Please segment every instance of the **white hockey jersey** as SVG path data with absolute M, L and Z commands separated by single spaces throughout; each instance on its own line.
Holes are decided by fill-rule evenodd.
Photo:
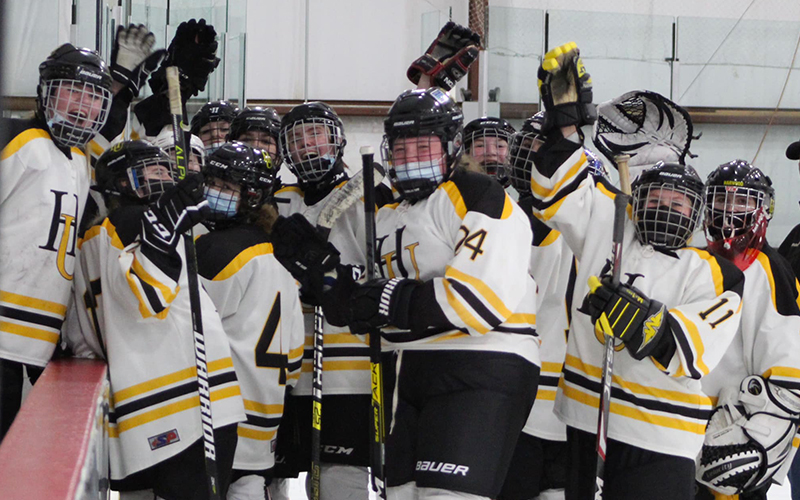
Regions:
M 238 424 L 238 440 L 234 461 L 234 470 L 264 471 L 274 467 L 274 451 L 276 432 L 281 420 L 286 386 L 295 384 L 300 371 L 304 341 L 303 320 L 296 281 L 275 258 L 265 233 L 254 226 L 240 225 L 232 228 L 215 230 L 196 239 L 198 266 L 203 286 L 216 305 L 231 347 L 235 369 L 241 387 L 247 421 Z
M 376 251 L 382 276 L 386 278 L 403 277 L 424 281 L 423 287 L 415 292 L 414 312 L 410 331 L 402 331 L 392 327 L 383 329 L 393 337 L 391 342 L 384 340 L 384 349 L 423 350 L 472 350 L 514 353 L 539 366 L 539 340 L 536 333 L 536 284 L 528 273 L 532 235 L 529 222 L 522 210 L 503 190 L 495 180 L 485 175 L 458 170 L 428 197 L 415 203 L 405 201 L 381 207 L 376 216 Z
M 57 147 L 44 127 L 34 122 L 12 121 L 12 133 L 16 134 L 0 153 L 0 358 L 43 367 L 49 361 L 59 340 L 59 333 L 66 314 L 74 275 L 79 222 L 84 210 L 90 182 L 89 165 L 83 152 L 72 147 L 68 155 Z
M 566 427 L 557 417 L 554 412 L 554 403 L 565 357 L 570 319 L 570 307 L 572 303 L 576 269 L 576 263 L 574 257 L 558 231 L 553 230 L 531 215 L 534 236 L 529 271 L 537 285 L 537 307 L 536 328 L 541 340 L 540 352 L 541 360 L 541 368 L 536 399 L 522 432 L 539 438 L 555 441 L 566 441 Z M 520 207 L 524 210 L 531 210 L 531 198 L 521 200 Z
M 324 336 L 323 360 L 324 382 L 323 391 L 325 395 L 371 394 L 371 380 L 369 358 L 369 347 L 365 342 L 350 333 L 348 328 L 341 328 L 330 325 L 325 320 L 323 328 Z M 364 261 L 358 250 L 365 245 L 365 229 L 363 203 L 356 203 L 340 215 L 330 232 L 329 240 L 341 253 L 341 263 L 363 265 Z M 281 189 L 274 195 L 280 215 L 289 216 L 295 213 L 301 213 L 311 224 L 316 225 L 320 212 L 335 191 L 342 188 L 347 181 L 342 181 L 325 198 L 310 206 L 305 203 L 304 193 L 298 186 L 288 186 Z M 312 381 L 314 316 L 313 307 L 303 305 L 306 339 L 302 367 L 299 381 L 293 391 L 295 395 L 310 395 Z
M 791 389 L 800 395 L 800 303 L 798 283 L 789 264 L 769 245 L 765 244 L 755 260 L 744 272 L 745 278 L 741 324 L 736 336 L 717 367 L 701 380 L 703 391 L 715 400 L 723 388 L 738 389 L 742 380 L 751 375 L 760 375 L 781 386 Z M 793 458 L 789 456 L 785 466 L 773 479 L 781 483 Z M 793 445 L 797 449 L 800 439 L 795 438 Z
M 201 419 L 190 303 L 182 241 L 177 244 L 178 253 L 168 257 L 139 243 L 141 207 L 119 208 L 101 223 L 90 228 L 80 242 L 81 258 L 77 267 L 73 302 L 77 324 L 67 323 L 63 332 L 68 343 L 79 356 L 91 353 L 104 357 L 108 361 L 111 387 L 109 426 L 110 478 L 120 479 L 161 462 L 184 450 L 202 437 Z M 209 296 L 200 288 L 200 294 L 214 428 L 237 423 L 245 419 L 241 393 L 222 323 Z M 100 331 L 96 330 L 89 293 L 97 299 L 96 319 Z
M 659 251 L 638 241 L 630 215 L 630 205 L 623 239 L 622 281 L 633 285 L 646 295 L 665 304 L 669 311 L 668 319 L 677 348 L 667 366 L 660 366 L 655 359 L 634 360 L 623 346 L 619 346 L 615 358 L 608 436 L 612 439 L 652 451 L 694 459 L 702 446 L 706 423 L 713 405 L 711 399 L 702 392 L 699 381 L 717 365 L 733 339 L 739 326 L 743 275 L 733 264 L 699 249 L 686 248 L 675 251 Z M 552 148 L 562 153 L 544 153 L 545 158 L 532 173 L 531 185 L 538 217 L 560 232 L 579 261 L 566 359 L 555 407 L 558 415 L 567 425 L 592 433 L 596 432 L 603 353 L 602 336 L 597 334 L 588 314 L 578 309 L 588 292 L 587 278 L 610 271 L 615 189 L 606 179 L 589 177 L 582 147 L 566 139 Z

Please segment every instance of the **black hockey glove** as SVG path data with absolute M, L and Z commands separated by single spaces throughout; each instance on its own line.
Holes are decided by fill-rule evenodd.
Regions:
M 545 135 L 554 129 L 571 125 L 580 126 L 593 123 L 597 117 L 596 107 L 592 102 L 593 98 L 591 77 L 586 71 L 580 56 L 580 52 L 575 43 L 571 42 L 553 49 L 546 54 L 538 71 L 538 84 L 546 116 L 542 130 Z
M 481 40 L 479 35 L 468 28 L 459 25 L 451 21 L 444 26 L 437 37 L 422 56 L 413 62 L 407 71 L 407 76 L 414 84 L 418 84 L 422 74 L 429 75 L 433 84 L 447 90 L 452 89 L 455 85 L 467 72 L 470 66 L 478 57 Z
M 203 19 L 198 20 L 192 19 L 179 25 L 167 51 L 166 61 L 150 80 L 150 85 L 154 93 L 158 93 L 166 88 L 165 71 L 166 66 L 177 66 L 180 70 L 182 96 L 184 100 L 204 90 L 209 76 L 216 68 L 221 60 L 215 55 L 218 47 L 215 28 Z
M 155 203 L 151 204 L 149 209 L 144 213 L 142 233 L 142 242 L 162 252 L 168 254 L 174 251 L 181 234 L 189 230 L 196 224 L 203 221 L 209 212 L 208 203 L 203 196 L 203 190 L 204 180 L 202 174 L 196 174 L 186 178 L 164 192 Z
M 604 276 L 601 280 L 593 276 L 589 280 L 590 291 L 585 298 L 581 310 L 588 312 L 596 328 L 600 328 L 599 320 L 604 312 L 615 337 L 620 339 L 630 351 L 631 356 L 638 360 L 651 356 L 670 333 L 668 322 L 668 311 L 662 303 L 648 298 L 636 288 L 622 284 L 615 288 L 612 284 L 610 276 Z
M 271 239 L 274 255 L 301 285 L 301 293 L 303 302 L 314 305 L 321 305 L 325 275 L 336 269 L 340 262 L 339 251 L 321 235 L 316 229 L 303 215 L 296 213 L 289 217 L 279 217 L 272 227 Z
M 408 325 L 411 297 L 414 290 L 421 283 L 415 280 L 396 278 L 392 279 L 375 279 L 365 283 L 356 285 L 346 302 L 349 307 L 348 324 L 352 333 L 357 334 L 366 334 L 375 329 L 389 325 L 400 326 Z
M 129 103 L 139 95 L 139 91 L 149 76 L 158 66 L 167 54 L 163 49 L 152 53 L 152 49 L 155 42 L 155 35 L 143 25 L 131 25 L 126 28 L 121 26 L 118 27 L 114 46 L 112 50 L 110 69 L 113 79 L 124 87 L 120 92 L 124 92 Z

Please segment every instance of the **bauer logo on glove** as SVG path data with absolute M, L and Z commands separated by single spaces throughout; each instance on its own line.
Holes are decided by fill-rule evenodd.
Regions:
M 666 307 L 659 302 L 648 298 L 636 288 L 623 284 L 613 285 L 610 276 L 604 276 L 601 280 L 594 276 L 589 279 L 590 292 L 584 300 L 581 310 L 588 313 L 594 323 L 610 330 L 610 334 L 622 341 L 635 359 L 643 359 L 653 353 L 669 332 Z M 602 321 L 604 316 L 607 322 Z

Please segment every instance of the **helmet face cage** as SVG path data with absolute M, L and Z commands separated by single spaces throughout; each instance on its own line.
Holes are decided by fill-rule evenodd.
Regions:
M 211 212 L 208 217 L 213 220 L 221 220 L 233 218 L 239 213 L 241 192 L 241 185 L 233 186 L 229 183 L 222 182 L 219 178 L 210 177 L 206 182 L 204 189 L 204 196 L 208 202 Z
M 728 239 L 748 233 L 763 220 L 768 220 L 771 216 L 771 196 L 761 190 L 755 188 L 717 185 L 709 185 L 706 189 L 706 226 L 709 236 L 714 240 Z
M 427 135 L 412 135 L 395 138 L 391 140 L 385 136 L 381 146 L 381 154 L 383 162 L 388 165 L 392 182 L 398 190 L 404 193 L 414 193 L 417 189 L 437 185 L 443 181 L 448 168 L 448 161 L 447 146 L 439 136 L 432 134 Z
M 285 163 L 302 182 L 313 182 L 321 180 L 341 157 L 345 143 L 345 138 L 342 125 L 329 118 L 317 117 L 309 117 L 298 120 L 287 126 L 281 127 L 280 138 L 280 149 Z
M 127 169 L 127 190 L 130 195 L 148 202 L 154 202 L 167 189 L 175 184 L 176 178 L 176 171 L 174 161 L 165 157 L 157 157 L 153 156 L 138 160 Z
M 528 195 L 531 191 L 531 173 L 534 166 L 534 149 L 540 140 L 540 136 L 536 133 L 522 131 L 515 134 L 512 139 L 509 154 L 509 178 L 513 187 L 520 195 Z
M 659 181 L 638 183 L 634 188 L 633 197 L 634 220 L 636 227 L 636 234 L 641 243 L 664 249 L 676 249 L 685 247 L 692 236 L 698 225 L 702 214 L 702 195 L 695 190 L 683 185 Z
M 206 191 L 211 190 L 210 195 L 218 198 L 207 198 L 213 212 L 227 219 L 243 212 L 256 210 L 265 202 L 272 191 L 275 180 L 275 169 L 272 164 L 270 156 L 263 150 L 251 148 L 241 143 L 235 142 L 225 144 L 214 154 L 209 158 L 206 169 L 207 183 Z M 234 191 L 229 184 L 226 190 L 222 188 L 224 182 L 237 185 Z M 233 203 L 240 200 L 239 204 Z
M 40 89 L 44 116 L 53 139 L 61 146 L 82 148 L 97 134 L 104 125 L 108 117 L 111 105 L 112 96 L 111 91 L 103 86 L 73 79 L 53 79 L 42 81 Z
M 509 151 L 511 135 L 506 130 L 497 128 L 482 128 L 475 131 L 465 138 L 465 142 L 466 152 L 482 166 L 484 167 L 486 173 L 496 178 L 503 183 L 507 182 L 508 178 L 509 156 Z

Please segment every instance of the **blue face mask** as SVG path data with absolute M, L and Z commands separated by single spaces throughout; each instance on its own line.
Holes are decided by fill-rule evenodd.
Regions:
M 238 211 L 239 197 L 237 194 L 221 192 L 218 188 L 210 187 L 206 186 L 204 189 L 204 195 L 213 214 L 223 218 L 231 218 L 237 215 Z

